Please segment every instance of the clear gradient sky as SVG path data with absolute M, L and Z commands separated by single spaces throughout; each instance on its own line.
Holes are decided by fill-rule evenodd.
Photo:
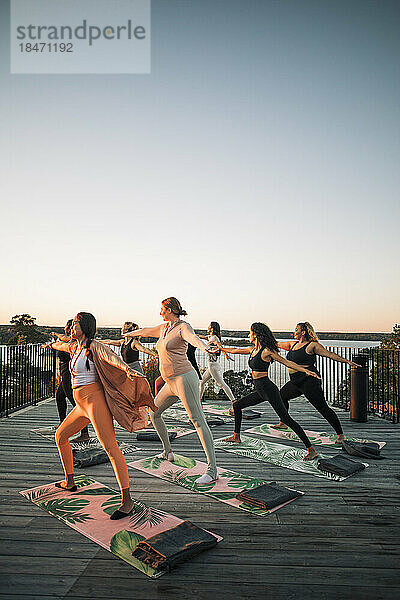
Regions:
M 152 0 L 152 73 L 148 75 L 9 75 L 9 1 L 1 0 L 0 108 L 2 177 L 1 280 L 6 286 L 1 296 L 0 323 L 7 323 L 13 314 L 28 312 L 41 324 L 59 325 L 80 310 L 94 312 L 100 325 L 115 326 L 128 319 L 144 325 L 158 324 L 160 299 L 176 295 L 189 313 L 188 319 L 195 327 L 204 327 L 212 320 L 220 321 L 222 327 L 244 329 L 254 320 L 265 321 L 275 330 L 292 328 L 299 320 L 310 320 L 319 331 L 389 331 L 400 319 L 399 170 L 400 76 L 399 2 L 359 0 Z

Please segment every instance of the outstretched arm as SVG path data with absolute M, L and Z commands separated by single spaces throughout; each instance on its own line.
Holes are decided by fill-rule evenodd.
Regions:
M 117 367 L 126 373 L 131 380 L 134 377 L 144 377 L 142 374 L 134 370 L 129 366 L 106 345 L 102 344 L 101 341 L 93 340 L 92 345 L 94 345 L 96 350 L 97 356 L 102 360 L 112 365 Z
M 263 358 L 265 352 L 265 356 L 270 356 L 275 360 L 294 370 L 306 373 L 308 375 L 320 379 L 320 378 L 315 372 L 311 371 L 304 367 L 286 359 L 280 356 L 276 351 L 264 350 L 261 356 Z
M 195 334 L 193 328 L 187 323 L 183 323 L 181 330 L 181 334 L 183 339 L 192 345 L 198 348 L 206 353 L 211 353 L 204 342 Z
M 117 347 L 121 347 L 124 341 L 125 340 L 119 339 L 121 340 L 114 340 L 108 339 L 104 340 L 102 339 L 97 340 L 104 344 Z
M 356 367 L 360 367 L 360 365 L 345 358 L 341 356 L 334 352 L 327 350 L 324 346 L 317 342 L 315 342 L 312 347 L 316 355 L 317 354 L 329 358 L 338 362 L 346 363 L 352 366 Z
M 250 354 L 253 350 L 255 346 L 250 346 L 248 347 L 221 347 L 221 349 L 225 354 L 225 352 L 231 354 L 239 354 L 246 355 Z
M 136 339 L 133 343 L 137 350 L 141 351 L 141 352 L 151 356 L 156 357 L 158 356 L 156 352 L 144 346 L 137 340 Z
M 46 343 L 41 345 L 42 348 L 49 348 L 53 350 L 56 350 L 71 353 L 70 347 L 70 343 L 62 342 L 48 342 Z
M 277 343 L 278 347 L 284 350 L 288 351 L 290 350 L 292 346 L 295 342 L 291 341 L 288 341 L 284 342 L 279 342 Z
M 71 341 L 71 337 L 64 334 L 60 334 L 56 332 L 51 332 L 51 334 L 49 335 L 57 337 L 60 341 L 64 342 L 68 342 Z
M 216 345 L 220 351 L 224 353 L 224 354 L 228 360 L 232 361 L 235 360 L 230 357 L 228 352 L 223 348 L 222 343 L 218 340 L 214 341 L 213 343 Z
M 138 329 L 122 335 L 126 338 L 127 338 L 134 337 L 132 338 L 141 337 L 159 337 L 161 332 L 161 328 L 162 328 L 164 324 L 160 324 L 160 325 L 153 327 L 149 327 Z

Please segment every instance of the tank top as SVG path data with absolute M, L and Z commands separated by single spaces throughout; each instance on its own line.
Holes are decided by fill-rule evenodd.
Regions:
M 262 348 L 254 355 L 249 357 L 248 364 L 249 368 L 253 371 L 263 372 L 268 373 L 268 370 L 270 365 L 270 361 L 265 361 L 261 358 L 261 354 L 263 350 L 263 348 Z
M 305 345 L 298 349 L 291 348 L 288 352 L 286 358 L 291 361 L 299 365 L 316 370 L 316 355 L 314 354 L 309 355 L 306 351 L 307 346 L 312 342 L 305 343 Z
M 59 364 L 60 372 L 63 373 L 69 370 L 69 365 L 71 357 L 70 353 L 68 352 L 61 351 L 57 351 L 57 356 L 59 360 Z
M 161 375 L 164 380 L 186 373 L 194 369 L 187 357 L 187 353 L 188 343 L 182 338 L 181 329 L 184 324 L 191 326 L 187 323 L 183 321 L 177 321 L 171 328 L 167 322 L 161 329 L 160 336 L 156 346 L 159 356 L 159 367 Z
M 72 379 L 72 388 L 76 388 L 84 385 L 88 385 L 97 381 L 98 381 L 98 375 L 93 361 L 89 359 L 89 370 L 87 369 L 86 364 L 87 357 L 86 354 L 86 348 L 82 348 L 81 352 L 74 353 L 71 357 L 70 368 Z
M 134 362 L 139 361 L 139 352 L 136 348 L 132 348 L 132 341 L 125 342 L 124 341 L 121 347 L 121 356 L 124 361 L 125 362 L 129 364 Z

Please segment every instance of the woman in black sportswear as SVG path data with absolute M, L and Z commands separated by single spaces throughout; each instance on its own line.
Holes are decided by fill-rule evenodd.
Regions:
M 249 365 L 251 369 L 255 392 L 235 401 L 233 405 L 235 420 L 235 428 L 233 436 L 225 439 L 224 441 L 240 443 L 240 432 L 242 417 L 242 410 L 247 407 L 256 405 L 267 400 L 283 422 L 289 426 L 296 433 L 307 448 L 308 454 L 302 459 L 306 461 L 315 459 L 318 454 L 302 428 L 289 414 L 281 399 L 277 386 L 269 379 L 268 374 L 269 365 L 275 360 L 295 370 L 300 371 L 314 378 L 319 376 L 315 373 L 283 358 L 278 353 L 278 345 L 270 329 L 265 324 L 256 322 L 251 325 L 249 336 L 252 346 L 244 348 L 224 348 L 224 351 L 235 354 L 249 354 Z
M 323 390 L 321 380 L 289 368 L 290 381 L 281 388 L 280 393 L 285 407 L 289 411 L 289 401 L 303 394 L 316 409 L 328 422 L 338 435 L 338 442 L 344 441 L 345 437 L 338 417 L 332 408 L 327 404 Z M 288 351 L 286 358 L 293 363 L 300 365 L 319 375 L 316 365 L 316 355 L 323 356 L 339 362 L 346 363 L 352 366 L 359 367 L 359 365 L 335 353 L 328 350 L 320 344 L 317 335 L 309 322 L 302 322 L 297 324 L 294 333 L 295 339 L 285 342 L 279 342 L 278 347 Z M 273 427 L 277 429 L 287 429 L 287 425 L 283 420 Z
M 139 351 L 156 358 L 157 353 L 147 348 L 140 343 L 139 339 L 129 338 L 124 338 L 117 340 L 100 340 L 102 343 L 121 348 L 121 358 L 134 370 L 144 375 L 143 369 L 139 359 Z M 121 332 L 122 335 L 138 329 L 138 325 L 132 322 L 126 321 L 122 327 Z

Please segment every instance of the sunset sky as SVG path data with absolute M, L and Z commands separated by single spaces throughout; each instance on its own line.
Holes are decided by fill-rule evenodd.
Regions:
M 173 295 L 180 299 L 193 326 L 204 327 L 214 319 L 225 329 L 244 329 L 254 320 L 267 322 L 274 330 L 291 329 L 299 320 L 308 320 L 320 331 L 389 331 L 400 318 L 399 167 L 400 79 L 399 2 L 381 1 L 153 0 L 151 75 L 10 75 L 8 0 L 0 0 L 0 50 L 2 205 L 1 243 L 2 247 L 0 323 L 7 323 L 13 315 L 26 312 L 36 317 L 39 324 L 60 325 L 81 309 L 94 313 L 100 325 L 116 326 L 129 319 L 144 326 L 159 323 L 160 299 Z

